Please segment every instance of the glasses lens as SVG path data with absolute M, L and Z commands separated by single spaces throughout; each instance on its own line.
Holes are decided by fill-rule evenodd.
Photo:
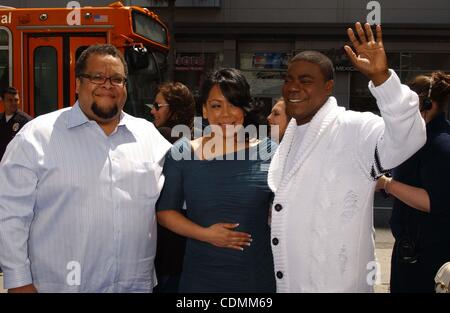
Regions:
M 108 77 L 101 75 L 94 75 L 92 76 L 88 74 L 83 74 L 79 76 L 89 79 L 90 82 L 96 84 L 100 85 L 105 84 L 107 80 L 110 80 L 110 83 L 115 86 L 123 86 L 126 82 L 126 78 L 119 76 Z
M 122 86 L 124 84 L 125 80 L 125 78 L 118 76 L 116 77 L 111 77 L 110 80 L 112 84 L 118 86 Z
M 96 75 L 94 76 L 90 76 L 89 78 L 92 83 L 97 84 L 104 84 L 106 81 L 106 77 L 100 75 Z

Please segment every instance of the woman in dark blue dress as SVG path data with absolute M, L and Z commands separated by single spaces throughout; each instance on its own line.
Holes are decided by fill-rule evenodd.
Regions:
M 268 221 L 269 210 L 272 194 L 267 184 L 267 173 L 271 157 L 275 148 L 274 143 L 267 139 L 258 140 L 252 136 L 241 136 L 243 127 L 250 123 L 252 114 L 251 110 L 249 86 L 244 77 L 237 69 L 222 69 L 209 76 L 202 88 L 203 117 L 209 121 L 211 133 L 191 141 L 182 139 L 176 143 L 168 154 L 164 166 L 165 184 L 157 205 L 158 223 L 175 232 L 188 238 L 179 292 L 275 292 L 275 283 L 270 242 L 270 231 Z M 179 213 L 185 202 L 187 210 L 187 217 Z

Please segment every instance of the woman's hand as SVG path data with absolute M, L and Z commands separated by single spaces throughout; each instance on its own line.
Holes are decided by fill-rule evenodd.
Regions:
M 175 210 L 166 210 L 157 212 L 158 221 L 161 225 L 182 236 L 209 243 L 218 247 L 234 249 L 242 251 L 244 247 L 249 247 L 252 240 L 250 234 L 233 230 L 240 225 L 237 223 L 220 223 L 214 224 L 208 227 L 203 227 L 193 222 Z
M 413 208 L 423 212 L 429 213 L 431 204 L 430 203 L 430 198 L 427 191 L 423 188 L 413 186 L 402 183 L 391 178 L 383 175 L 378 179 L 375 191 L 384 190 L 386 193 L 391 195 Z
M 391 181 L 391 178 L 389 178 L 383 175 L 379 178 L 378 178 L 376 186 L 375 191 L 379 191 L 384 190 L 388 193 L 388 189 L 387 191 L 386 189 Z
M 230 223 L 218 223 L 210 226 L 206 228 L 205 233 L 205 241 L 213 245 L 218 247 L 234 249 L 243 251 L 245 247 L 249 247 L 252 240 L 250 234 L 232 230 L 239 226 L 238 222 L 234 224 Z

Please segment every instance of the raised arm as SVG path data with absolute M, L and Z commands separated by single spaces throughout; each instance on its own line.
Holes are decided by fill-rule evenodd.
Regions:
M 348 36 L 352 44 L 356 51 L 356 54 L 349 45 L 345 45 L 344 48 L 350 60 L 355 68 L 371 80 L 376 87 L 382 84 L 388 79 L 390 75 L 388 67 L 387 59 L 382 40 L 381 26 L 377 24 L 376 29 L 377 37 L 375 41 L 370 25 L 367 23 L 364 25 L 365 31 L 364 30 L 359 22 L 356 22 L 355 27 L 359 40 L 355 36 L 354 32 L 350 27 L 347 31 Z
M 368 171 L 374 180 L 384 172 L 401 164 L 416 152 L 426 141 L 425 124 L 419 112 L 419 97 L 405 85 L 402 85 L 398 77 L 393 70 L 388 69 L 387 59 L 383 44 L 381 26 L 376 27 L 377 39 L 374 38 L 370 25 L 365 23 L 364 30 L 359 22 L 355 26 L 358 39 L 352 29 L 346 30 L 356 53 L 348 46 L 345 46 L 346 53 L 355 67 L 370 79 L 369 88 L 376 100 L 381 113 L 382 119 L 367 113 L 361 117 L 360 129 L 358 130 L 357 149 L 362 161 L 364 169 Z
M 218 223 L 207 227 L 203 227 L 193 222 L 184 216 L 179 212 L 175 210 L 164 210 L 157 213 L 158 222 L 163 226 L 180 235 L 201 241 L 206 242 L 218 247 L 242 250 L 246 247 L 249 246 L 252 240 L 250 234 L 232 230 L 239 226 L 239 224 L 225 223 Z

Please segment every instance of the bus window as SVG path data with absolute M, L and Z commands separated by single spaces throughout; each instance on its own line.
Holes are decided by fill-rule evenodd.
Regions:
M 0 50 L 0 91 L 6 89 L 9 85 L 9 58 L 8 51 L 2 50 Z
M 10 36 L 9 31 L 0 28 L 0 90 L 6 89 L 10 84 Z
M 161 81 L 160 72 L 153 53 L 148 53 L 149 63 L 148 67 L 141 69 L 136 69 L 128 64 L 129 69 L 127 90 L 128 92 L 128 97 L 124 109 L 128 113 L 137 117 L 140 117 L 151 120 L 150 112 L 148 108 L 145 104 L 152 103 L 156 94 L 156 90 Z
M 35 64 L 34 73 L 34 111 L 36 116 L 54 111 L 58 109 L 58 89 L 57 52 L 54 47 L 46 46 L 42 46 L 35 49 L 34 54 L 34 66 Z
M 166 29 L 159 23 L 154 19 L 137 11 L 133 11 L 133 16 L 132 14 L 133 22 L 133 32 L 145 38 L 167 47 L 168 45 L 168 37 Z

